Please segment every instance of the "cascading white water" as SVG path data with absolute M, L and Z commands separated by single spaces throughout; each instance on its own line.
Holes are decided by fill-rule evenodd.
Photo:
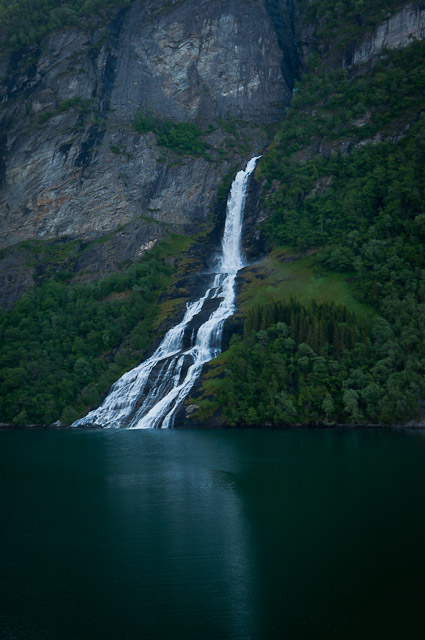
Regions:
M 125 427 L 133 429 L 172 427 L 176 413 L 201 373 L 204 364 L 220 354 L 223 322 L 234 313 L 236 274 L 243 265 L 241 250 L 241 231 L 248 181 L 260 156 L 251 159 L 244 170 L 239 171 L 233 182 L 228 199 L 221 255 L 212 285 L 200 299 L 188 305 L 183 320 L 167 332 L 161 344 L 150 358 L 122 376 L 114 385 L 101 406 L 71 426 L 95 425 L 105 427 Z M 204 323 L 200 317 L 205 301 L 221 301 Z M 184 349 L 184 339 L 189 329 L 192 335 L 189 348 Z

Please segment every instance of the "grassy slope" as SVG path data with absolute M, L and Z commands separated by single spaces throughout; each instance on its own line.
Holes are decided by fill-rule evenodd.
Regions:
M 328 302 L 332 301 L 345 306 L 351 311 L 361 316 L 375 314 L 376 310 L 371 307 L 358 301 L 355 296 L 355 292 L 350 282 L 353 277 L 353 272 L 340 273 L 325 271 L 316 264 L 314 254 L 303 257 L 298 255 L 295 251 L 288 248 L 276 247 L 265 259 L 243 272 L 243 282 L 238 299 L 241 313 L 245 315 L 249 308 L 257 304 L 265 304 L 271 299 L 276 301 L 288 299 L 293 297 L 305 304 L 313 299 L 323 302 Z

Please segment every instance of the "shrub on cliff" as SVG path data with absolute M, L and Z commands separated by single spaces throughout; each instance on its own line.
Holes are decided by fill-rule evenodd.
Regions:
M 200 130 L 196 124 L 175 122 L 168 120 L 161 121 L 155 118 L 152 113 L 137 111 L 133 125 L 133 128 L 139 133 L 154 132 L 157 137 L 158 144 L 171 150 L 180 155 L 202 156 L 207 158 L 207 150 L 209 146 L 201 137 L 206 134 Z
M 64 27 L 78 25 L 83 17 L 95 14 L 104 14 L 109 9 L 115 7 L 124 7 L 130 4 L 130 0 L 46 0 L 42 2 L 35 0 L 22 0 L 16 1 L 0 0 L 0 35 L 7 48 L 14 48 L 31 45 L 36 43 L 49 33 Z

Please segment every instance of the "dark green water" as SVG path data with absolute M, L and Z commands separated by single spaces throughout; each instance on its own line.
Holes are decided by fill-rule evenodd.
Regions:
M 364 431 L 198 431 L 72 431 L 0 432 L 1 506 L 0 638 L 9 640 L 164 639 L 180 640 L 348 638 L 423 638 L 424 625 L 425 567 L 425 436 L 420 433 Z

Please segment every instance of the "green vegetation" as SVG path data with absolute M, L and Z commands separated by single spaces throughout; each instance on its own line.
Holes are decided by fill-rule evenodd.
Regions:
M 323 145 L 342 140 L 354 144 L 372 137 L 378 132 L 390 134 L 393 130 L 411 122 L 420 111 L 425 108 L 425 42 L 417 41 L 406 49 L 391 52 L 377 60 L 372 71 L 352 78 L 345 69 L 326 71 L 320 69 L 304 77 L 297 87 L 284 123 L 276 137 L 274 149 L 267 154 L 260 165 L 266 177 L 271 178 L 276 167 L 279 171 L 279 178 L 286 177 L 281 175 L 283 167 L 281 158 L 292 159 L 292 164 L 285 163 L 289 170 L 304 167 L 293 154 L 307 147 L 311 154 L 319 141 Z
M 391 423 L 417 417 L 418 394 L 425 392 L 424 374 L 425 361 L 411 356 L 402 370 L 393 370 L 395 361 L 403 362 L 401 349 L 409 346 L 408 336 L 400 345 L 392 328 L 384 319 L 376 317 L 372 323 L 367 324 L 343 307 L 330 303 L 310 303 L 304 306 L 292 298 L 288 303 L 272 303 L 251 309 L 246 319 L 244 337 L 233 336 L 229 350 L 213 363 L 204 383 L 196 419 L 204 419 L 221 409 L 223 422 L 232 425 L 240 424 L 268 426 L 287 424 L 331 424 L 336 421 L 354 423 Z
M 319 25 L 319 38 L 332 38 L 333 44 L 337 43 L 341 45 L 345 42 L 374 28 L 391 13 L 407 3 L 403 0 L 366 0 L 330 0 L 316 0 L 312 2 L 308 0 L 303 0 L 306 20 L 314 22 Z
M 397 423 L 419 417 L 425 385 L 425 42 L 415 42 L 401 51 L 384 52 L 369 65 L 350 70 L 332 67 L 329 60 L 341 58 L 341 46 L 373 29 L 390 13 L 406 3 L 402 0 L 319 0 L 305 1 L 305 20 L 318 23 L 317 51 L 309 56 L 307 72 L 296 86 L 292 101 L 271 145 L 258 165 L 257 179 L 264 185 L 262 206 L 268 215 L 262 227 L 272 253 L 265 260 L 245 272 L 240 298 L 242 315 L 245 319 L 243 336 L 234 336 L 229 349 L 208 368 L 195 419 L 220 411 L 228 424 Z M 165 313 L 185 298 L 181 291 L 158 311 L 158 296 L 171 281 L 173 269 L 163 260 L 165 248 L 158 247 L 139 263 L 94 285 L 76 285 L 68 262 L 80 246 L 70 243 L 36 260 L 43 274 L 33 291 L 0 319 L 1 419 L 17 423 L 69 421 L 99 400 L 111 382 L 138 359 Z M 0 0 L 0 32 L 10 48 L 34 43 L 51 30 L 80 22 L 83 17 L 127 2 L 71 1 L 16 2 Z M 140 134 L 154 132 L 159 145 L 181 156 L 220 157 L 247 150 L 244 124 L 234 120 L 216 123 L 227 136 L 221 149 L 211 149 L 205 140 L 207 133 L 192 123 L 163 122 L 149 113 L 138 112 L 132 127 Z M 77 97 L 40 116 L 40 123 L 73 106 L 84 113 L 91 105 Z M 218 196 L 224 199 L 234 172 L 232 168 L 224 178 Z M 110 145 L 111 154 L 127 154 L 119 145 Z
M 143 113 L 139 111 L 136 115 L 133 127 L 139 133 L 154 132 L 157 136 L 158 144 L 171 150 L 180 155 L 201 156 L 209 160 L 209 156 L 207 152 L 209 145 L 201 138 L 211 131 L 202 132 L 195 123 L 181 123 L 168 120 L 160 121 L 149 113 Z
M 38 120 L 40 124 L 41 124 L 47 121 L 51 118 L 71 108 L 78 107 L 79 113 L 88 113 L 90 110 L 91 100 L 82 99 L 81 97 L 76 97 L 64 100 L 55 111 L 48 111 L 44 112 L 39 116 Z
M 226 133 L 226 137 L 224 141 L 224 148 L 219 151 L 223 155 L 236 151 L 242 155 L 247 155 L 251 148 L 250 138 L 247 134 L 247 128 L 252 131 L 253 127 L 252 123 L 247 122 L 237 118 L 228 118 L 227 120 L 219 119 L 218 124 L 219 128 Z
M 241 296 L 242 312 L 246 316 L 244 336 L 234 338 L 229 349 L 210 368 L 201 392 L 199 418 L 221 409 L 224 422 L 235 424 L 329 423 L 399 423 L 418 417 L 425 390 L 425 53 L 425 42 L 416 42 L 405 49 L 383 54 L 373 67 L 351 77 L 345 70 L 327 71 L 316 57 L 314 71 L 301 80 L 285 119 L 272 144 L 259 163 L 257 179 L 266 184 L 263 205 L 270 215 L 262 226 L 271 247 L 277 247 L 265 261 L 245 273 Z M 341 348 L 340 329 L 352 336 Z M 318 0 L 313 9 L 326 6 Z
M 223 176 L 221 180 L 220 184 L 217 190 L 216 198 L 216 202 L 221 201 L 227 201 L 228 195 L 234 178 L 236 174 L 239 169 L 239 164 L 234 164 Z
M 148 256 L 124 271 L 113 274 L 97 282 L 85 285 L 71 282 L 73 274 L 67 266 L 66 258 L 78 251 L 75 242 L 60 248 L 44 243 L 28 243 L 28 249 L 35 248 L 42 252 L 47 266 L 54 258 L 56 266 L 63 265 L 52 278 L 46 268 L 33 290 L 20 299 L 11 311 L 0 316 L 0 420 L 6 422 L 48 424 L 60 418 L 66 424 L 71 422 L 91 406 L 98 404 L 106 390 L 121 374 L 139 361 L 143 352 L 150 344 L 160 308 L 158 301 L 159 295 L 170 285 L 176 269 L 168 264 L 166 257 L 186 249 L 190 240 L 184 237 L 172 236 L 150 252 Z
M 152 132 L 156 135 L 158 145 L 168 149 L 180 156 L 202 157 L 209 161 L 219 162 L 225 159 L 234 161 L 235 154 L 245 157 L 249 154 L 252 147 L 252 138 L 253 130 L 257 130 L 259 136 L 263 137 L 266 129 L 271 131 L 271 126 L 262 127 L 240 119 L 230 118 L 226 120 L 218 119 L 215 128 L 212 124 L 205 130 L 201 130 L 195 123 L 179 122 L 158 119 L 149 111 L 137 111 L 132 129 L 141 134 Z M 203 139 L 217 129 L 221 130 L 225 135 L 219 147 L 214 147 Z M 228 172 L 224 177 L 218 198 L 222 197 L 222 192 L 227 184 L 230 188 L 229 176 L 232 172 Z M 178 159 L 174 164 L 178 164 L 182 161 Z M 157 161 L 164 161 L 166 158 L 161 158 Z
M 84 17 L 95 14 L 105 15 L 106 10 L 116 7 L 124 7 L 130 4 L 130 0 L 0 0 L 0 30 L 1 38 L 7 47 L 12 49 L 37 43 L 47 34 L 64 27 L 79 25 Z
M 241 284 L 239 299 L 241 309 L 245 316 L 252 306 L 267 305 L 270 301 L 277 302 L 294 297 L 300 302 L 307 303 L 313 300 L 320 302 L 332 302 L 346 306 L 349 311 L 363 317 L 375 315 L 374 309 L 370 306 L 359 302 L 355 297 L 355 291 L 353 287 L 353 272 L 333 272 L 323 268 L 316 260 L 316 251 L 310 256 L 297 253 L 286 248 L 277 247 L 262 261 L 245 270 Z

